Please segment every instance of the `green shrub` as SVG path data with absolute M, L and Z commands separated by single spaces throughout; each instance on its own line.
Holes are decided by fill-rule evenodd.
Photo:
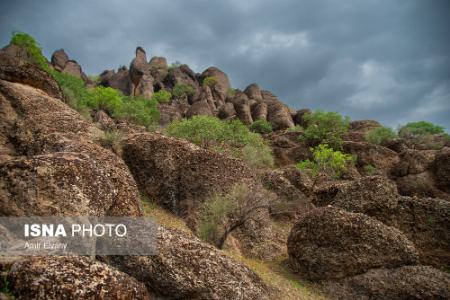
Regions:
M 422 121 L 418 121 L 420 122 L 411 122 L 400 128 L 399 133 L 400 137 L 405 138 L 413 138 L 429 134 L 440 134 L 444 133 L 444 129 L 442 126 L 436 125 L 430 122 Z
M 309 145 L 314 146 L 321 144 L 326 144 L 335 149 L 341 149 L 342 145 L 342 139 L 345 133 L 347 133 L 349 128 L 349 117 L 342 117 L 339 113 L 333 112 L 325 112 L 320 110 L 312 113 L 306 113 L 303 117 L 307 124 L 307 126 L 302 137 Z
M 218 81 L 216 77 L 212 76 L 208 76 L 204 78 L 202 82 L 202 85 L 211 87 L 212 89 L 218 82 Z
M 370 175 L 372 175 L 376 173 L 377 169 L 373 165 L 369 164 L 365 165 L 364 165 L 363 169 L 365 173 L 365 174 Z
M 47 71 L 50 69 L 48 65 L 45 57 L 42 53 L 41 47 L 37 41 L 30 35 L 26 33 L 22 32 L 13 32 L 11 38 L 10 43 L 19 47 L 26 50 L 29 55 L 33 58 L 35 64 L 42 69 Z
M 170 92 L 166 90 L 161 90 L 159 91 L 154 93 L 151 99 L 157 102 L 158 103 L 167 103 L 170 101 L 171 97 L 172 96 Z
M 239 158 L 245 159 L 254 166 L 261 167 L 273 164 L 273 160 L 270 147 L 264 141 L 260 135 L 256 133 L 250 132 L 248 128 L 238 120 L 224 121 L 218 119 L 214 117 L 204 116 L 196 116 L 187 120 L 183 120 L 172 122 L 166 129 L 166 133 L 171 136 L 188 140 L 202 147 L 217 151 L 224 152 Z M 264 158 L 260 160 L 253 159 L 249 161 L 249 153 L 253 153 L 253 155 Z
M 272 127 L 271 123 L 265 120 L 257 120 L 250 125 L 250 131 L 258 133 L 263 134 L 272 132 Z
M 305 129 L 301 126 L 297 124 L 298 125 L 296 125 L 293 127 L 288 128 L 288 132 L 303 132 L 304 130 Z
M 181 83 L 177 83 L 174 87 L 172 91 L 172 95 L 177 98 L 179 98 L 185 95 L 188 96 L 194 95 L 195 91 L 195 88 L 192 86 L 188 84 Z
M 313 178 L 315 179 L 314 184 L 321 175 L 327 175 L 332 177 L 336 179 L 340 177 L 342 173 L 347 170 L 348 164 L 354 162 L 355 159 L 352 155 L 346 154 L 338 150 L 334 150 L 325 144 L 322 144 L 317 147 L 313 149 L 311 149 L 313 153 L 313 160 L 305 160 L 300 162 L 295 166 L 302 170 L 309 169 Z
M 129 96 L 127 97 L 123 97 L 123 101 L 120 110 L 114 113 L 113 117 L 120 120 L 124 120 L 144 126 L 150 130 L 154 129 L 158 122 L 160 117 L 159 111 L 157 107 L 157 102 L 154 100 L 149 100 L 142 97 L 135 97 Z
M 119 111 L 122 105 L 122 99 L 123 95 L 117 90 L 111 87 L 107 87 L 99 86 L 90 91 L 90 96 L 87 104 L 92 108 L 98 110 L 104 110 L 108 112 L 112 115 L 118 111 Z
M 369 131 L 365 136 L 365 140 L 371 143 L 376 144 L 382 144 L 387 142 L 397 137 L 397 136 L 394 131 L 390 128 L 384 127 L 378 127 Z

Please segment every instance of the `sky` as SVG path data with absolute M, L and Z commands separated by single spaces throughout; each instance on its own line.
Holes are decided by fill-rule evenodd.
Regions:
M 438 124 L 450 131 L 450 0 L 183 0 L 38 0 L 1 0 L 0 5 L 0 45 L 7 45 L 12 31 L 24 31 L 34 36 L 40 43 L 46 56 L 50 57 L 54 50 L 64 48 L 71 58 L 77 60 L 87 74 L 98 74 L 104 70 L 129 65 L 137 45 L 147 50 L 147 56 L 164 56 L 171 62 L 187 63 L 194 71 L 201 72 L 209 66 L 216 66 L 228 74 L 233 87 L 243 89 L 254 81 L 264 89 L 269 90 L 294 109 L 306 108 L 336 111 L 355 119 L 375 119 L 387 126 L 395 128 L 408 122 L 424 120 Z

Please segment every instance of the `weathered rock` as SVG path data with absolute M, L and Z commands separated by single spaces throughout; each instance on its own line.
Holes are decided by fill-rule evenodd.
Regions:
M 123 162 L 112 153 L 95 144 L 91 140 L 99 131 L 96 127 L 84 120 L 81 116 L 58 99 L 53 98 L 39 90 L 19 83 L 12 83 L 0 80 L 1 99 L 9 104 L 17 113 L 13 128 L 9 128 L 11 132 L 10 141 L 14 148 L 16 158 L 5 162 L 1 166 L 1 193 L 3 214 L 14 215 L 64 213 L 77 214 L 78 209 L 84 213 L 89 212 L 98 215 L 104 214 L 115 215 L 137 215 L 141 214 L 136 185 Z M 8 127 L 8 122 L 1 124 Z M 21 155 L 28 155 L 22 159 Z
M 100 75 L 100 85 L 107 87 L 111 87 L 117 89 L 123 93 L 125 95 L 129 95 L 131 94 L 130 90 L 131 82 L 130 84 L 129 72 L 127 68 L 125 67 L 120 67 L 117 72 L 110 70 L 105 71 L 101 74 Z
M 428 171 L 426 171 L 419 174 L 413 174 L 397 178 L 394 179 L 396 183 L 400 194 L 406 196 L 431 197 L 450 198 L 449 195 L 443 192 L 436 187 L 432 173 Z
M 450 275 L 428 266 L 406 266 L 394 269 L 374 269 L 367 272 L 367 273 L 348 278 L 339 282 L 334 282 L 327 284 L 325 289 L 332 298 L 342 300 L 347 299 L 400 300 L 412 299 L 417 300 L 439 299 L 442 300 L 450 298 Z
M 221 119 L 229 119 L 235 117 L 236 115 L 237 114 L 235 109 L 233 103 L 229 102 L 227 102 L 220 107 L 218 111 L 218 117 Z
M 258 101 L 262 101 L 262 96 L 260 88 L 256 83 L 252 83 L 254 84 L 251 84 L 245 88 L 244 92 L 248 97 L 250 99 L 254 99 Z
M 63 99 L 62 93 L 56 81 L 48 73 L 29 63 L 23 60 L 20 60 L 9 55 L 3 51 L 0 51 L 0 79 L 12 82 L 16 82 L 26 84 L 39 89 L 56 98 Z
M 265 137 L 269 142 L 272 148 L 275 160 L 276 165 L 283 166 L 293 164 L 306 159 L 312 159 L 312 155 L 308 147 L 304 142 L 299 140 L 299 132 L 280 131 L 276 131 L 271 133 Z
M 69 59 L 69 58 L 64 49 L 58 49 L 60 50 L 56 50 L 52 55 L 51 59 L 51 63 L 54 68 L 59 71 L 62 71 L 64 68 L 66 64 L 66 63 Z
M 364 166 L 371 165 L 384 174 L 389 174 L 394 166 L 399 162 L 399 158 L 397 153 L 385 147 L 371 143 L 361 142 L 344 141 L 343 146 L 344 151 L 357 156 L 356 166 L 360 169 L 364 169 Z
M 250 109 L 250 107 L 248 103 L 242 103 L 238 104 L 235 104 L 234 106 L 236 110 L 238 118 L 240 119 L 242 123 L 248 125 L 252 123 L 253 123 L 252 115 Z
M 272 125 L 273 130 L 278 130 L 285 129 L 295 126 L 288 107 L 278 100 L 274 95 L 267 91 L 263 91 L 262 93 L 264 101 L 268 106 L 268 114 L 267 119 Z
M 259 277 L 246 267 L 236 262 L 211 246 L 203 243 L 195 237 L 175 230 L 159 227 L 157 236 L 158 254 L 154 256 L 112 257 L 110 263 L 116 266 L 122 271 L 134 277 L 145 284 L 149 290 L 159 295 L 168 297 L 172 299 L 191 299 L 196 300 L 219 299 L 269 299 L 270 295 L 266 286 Z
M 299 125 L 305 128 L 307 127 L 307 123 L 304 119 L 304 115 L 306 114 L 310 114 L 312 111 L 309 109 L 301 109 L 297 111 L 295 117 L 292 119 L 294 119 L 294 123 Z
M 109 266 L 97 261 L 92 261 L 85 257 L 69 256 L 71 257 L 61 257 L 54 256 L 50 257 L 32 257 L 17 262 L 13 264 L 7 276 L 9 283 L 9 287 L 18 299 L 132 299 L 151 299 L 145 285 L 139 282 L 135 279 Z
M 154 68 L 160 70 L 167 70 L 168 68 L 168 66 L 167 61 L 165 57 L 159 57 L 156 56 L 152 57 L 149 63 L 150 68 Z
M 386 178 L 381 176 L 366 176 L 338 187 L 338 191 L 331 203 L 332 205 L 343 209 L 347 211 L 367 214 L 381 220 L 390 215 L 397 206 L 398 202 L 398 198 L 397 187 L 390 181 Z
M 288 252 L 293 269 L 301 273 L 304 277 L 313 280 L 336 279 L 363 273 L 374 267 L 387 267 L 391 268 L 418 263 L 418 256 L 413 244 L 397 229 L 385 225 L 363 214 L 346 212 L 332 207 L 325 207 L 316 209 L 301 216 L 291 231 L 288 241 Z
M 175 121 L 182 119 L 184 112 L 183 114 L 184 109 L 177 105 L 159 104 L 158 107 L 160 114 L 159 123 L 161 126 L 165 126 L 169 124 L 170 122 Z
M 419 252 L 420 260 L 423 264 L 429 264 L 439 268 L 450 268 L 450 234 L 450 202 L 444 200 L 433 198 L 400 197 L 398 200 L 398 206 L 392 214 L 391 219 L 388 225 L 396 227 L 400 230 L 414 243 L 416 248 Z
M 437 151 L 433 150 L 426 150 L 422 151 L 410 149 L 408 149 L 400 153 L 399 157 L 400 159 L 399 163 L 395 166 L 391 172 L 392 175 L 398 177 L 404 176 L 412 174 L 418 174 L 423 172 L 427 170 L 430 166 L 436 156 Z
M 155 134 L 138 134 L 131 137 L 123 143 L 123 156 L 142 192 L 150 198 L 156 200 L 174 213 L 185 213 L 190 211 L 204 198 L 212 193 L 227 192 L 238 182 L 253 178 L 252 172 L 242 161 L 200 148 L 186 141 Z
M 82 70 L 80 65 L 74 60 L 68 60 L 64 66 L 63 70 L 61 71 L 64 73 L 70 74 L 70 75 L 81 78 L 82 76 Z
M 214 114 L 210 106 L 206 100 L 202 100 L 202 101 L 195 102 L 188 110 L 186 114 L 186 117 L 189 118 L 196 115 L 202 115 L 213 116 Z
M 437 187 L 446 192 L 450 194 L 450 148 L 447 147 L 440 151 L 436 157 L 433 163 L 432 169 L 434 177 Z
M 146 53 L 144 49 L 140 47 L 136 47 L 136 57 L 132 61 L 130 65 L 130 69 L 129 73 L 130 79 L 130 94 L 136 96 L 140 95 L 146 98 L 150 99 L 153 94 L 153 86 L 154 80 L 150 73 L 150 68 L 147 62 Z
M 215 67 L 210 67 L 204 71 L 201 75 L 202 80 L 207 77 L 214 77 L 217 81 L 213 88 L 212 86 L 213 91 L 217 92 L 217 94 L 221 95 L 222 99 L 224 100 L 228 91 L 231 87 L 228 77 L 224 72 L 219 69 Z
M 101 110 L 100 110 L 96 112 L 94 117 L 94 121 L 98 123 L 103 130 L 113 130 L 117 127 L 114 121 L 105 111 Z
M 376 121 L 372 120 L 358 120 L 350 122 L 350 126 L 349 131 L 343 139 L 358 142 L 363 142 L 365 141 L 365 137 L 367 133 L 376 128 L 381 126 L 381 124 Z
M 36 62 L 33 56 L 30 55 L 27 50 L 26 50 L 22 47 L 12 44 L 8 45 L 2 49 L 0 51 L 13 58 L 19 60 L 33 64 L 37 63 Z
M 260 103 L 255 104 L 253 109 L 252 110 L 252 117 L 254 121 L 259 120 L 267 120 L 268 110 L 267 104 L 262 102 L 258 102 Z

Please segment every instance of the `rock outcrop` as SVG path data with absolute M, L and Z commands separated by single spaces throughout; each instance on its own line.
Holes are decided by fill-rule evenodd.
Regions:
M 413 265 L 419 262 L 417 252 L 413 244 L 399 230 L 385 225 L 363 214 L 346 212 L 332 207 L 325 207 L 316 209 L 302 216 L 292 229 L 288 241 L 288 252 L 293 269 L 301 274 L 306 278 L 313 280 L 338 279 L 363 273 L 372 268 L 383 267 L 391 268 L 406 265 Z
M 98 261 L 92 261 L 85 257 L 70 256 L 68 257 L 32 257 L 13 263 L 7 275 L 7 279 L 9 283 L 9 288 L 17 299 L 52 299 L 56 300 L 61 299 L 137 299 L 148 300 L 152 299 L 145 286 L 132 277 Z
M 373 269 L 366 273 L 347 278 L 340 282 L 335 282 L 327 284 L 326 289 L 329 295 L 334 299 L 364 299 L 383 300 L 388 299 L 392 300 L 415 299 L 419 300 L 422 299 L 446 299 L 450 298 L 450 275 L 428 266 L 405 266 L 394 269 Z
M 141 282 L 145 283 L 149 290 L 159 295 L 173 299 L 207 300 L 212 299 L 271 299 L 269 289 L 252 271 L 233 260 L 211 246 L 200 242 L 197 238 L 175 230 L 160 227 L 157 235 L 158 251 L 157 256 L 109 257 L 110 263 L 116 266 L 122 271 L 136 278 Z
M 203 149 L 185 141 L 157 134 L 140 134 L 129 137 L 123 144 L 123 157 L 143 193 L 177 214 L 185 214 L 197 206 L 198 202 L 212 193 L 228 192 L 231 187 L 245 179 L 252 179 L 253 175 L 251 170 L 240 160 Z

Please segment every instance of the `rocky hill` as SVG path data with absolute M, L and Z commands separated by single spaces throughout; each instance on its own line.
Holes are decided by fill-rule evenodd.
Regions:
M 164 57 L 148 58 L 144 49 L 138 47 L 130 66 L 104 72 L 95 78 L 85 76 L 80 65 L 62 50 L 56 51 L 43 67 L 26 47 L 12 43 L 0 51 L 0 216 L 92 215 L 97 216 L 153 216 L 160 223 L 157 236 L 158 254 L 153 256 L 102 256 L 94 260 L 84 257 L 0 257 L 2 277 L 0 298 L 35 299 L 450 299 L 450 144 L 444 134 L 432 134 L 423 139 L 416 135 L 390 138 L 378 143 L 369 141 L 366 134 L 382 127 L 377 121 L 350 121 L 334 154 L 352 157 L 337 176 L 329 176 L 325 169 L 317 174 L 313 172 L 319 162 L 307 128 L 321 125 L 312 123 L 310 109 L 292 110 L 271 93 L 252 83 L 243 91 L 232 88 L 226 74 L 214 66 L 197 75 L 186 65 L 168 65 Z M 100 93 L 100 103 L 87 102 L 87 115 L 73 99 L 75 91 L 86 97 L 101 87 L 108 87 L 120 91 L 120 101 L 151 102 L 167 93 L 167 99 L 156 104 L 157 124 L 143 126 L 132 117 L 123 118 L 107 100 L 115 95 Z M 168 129 L 181 125 L 184 119 L 209 122 L 210 128 L 194 127 L 195 138 L 181 138 Z M 266 147 L 274 161 L 261 165 L 254 162 Z M 77 89 L 61 80 L 60 73 L 83 82 Z M 311 171 L 295 165 L 302 161 L 316 162 Z M 218 129 L 223 130 L 221 139 L 210 135 Z M 270 130 L 262 131 L 255 124 L 270 125 Z M 213 118 L 200 119 L 194 116 L 208 116 Z

